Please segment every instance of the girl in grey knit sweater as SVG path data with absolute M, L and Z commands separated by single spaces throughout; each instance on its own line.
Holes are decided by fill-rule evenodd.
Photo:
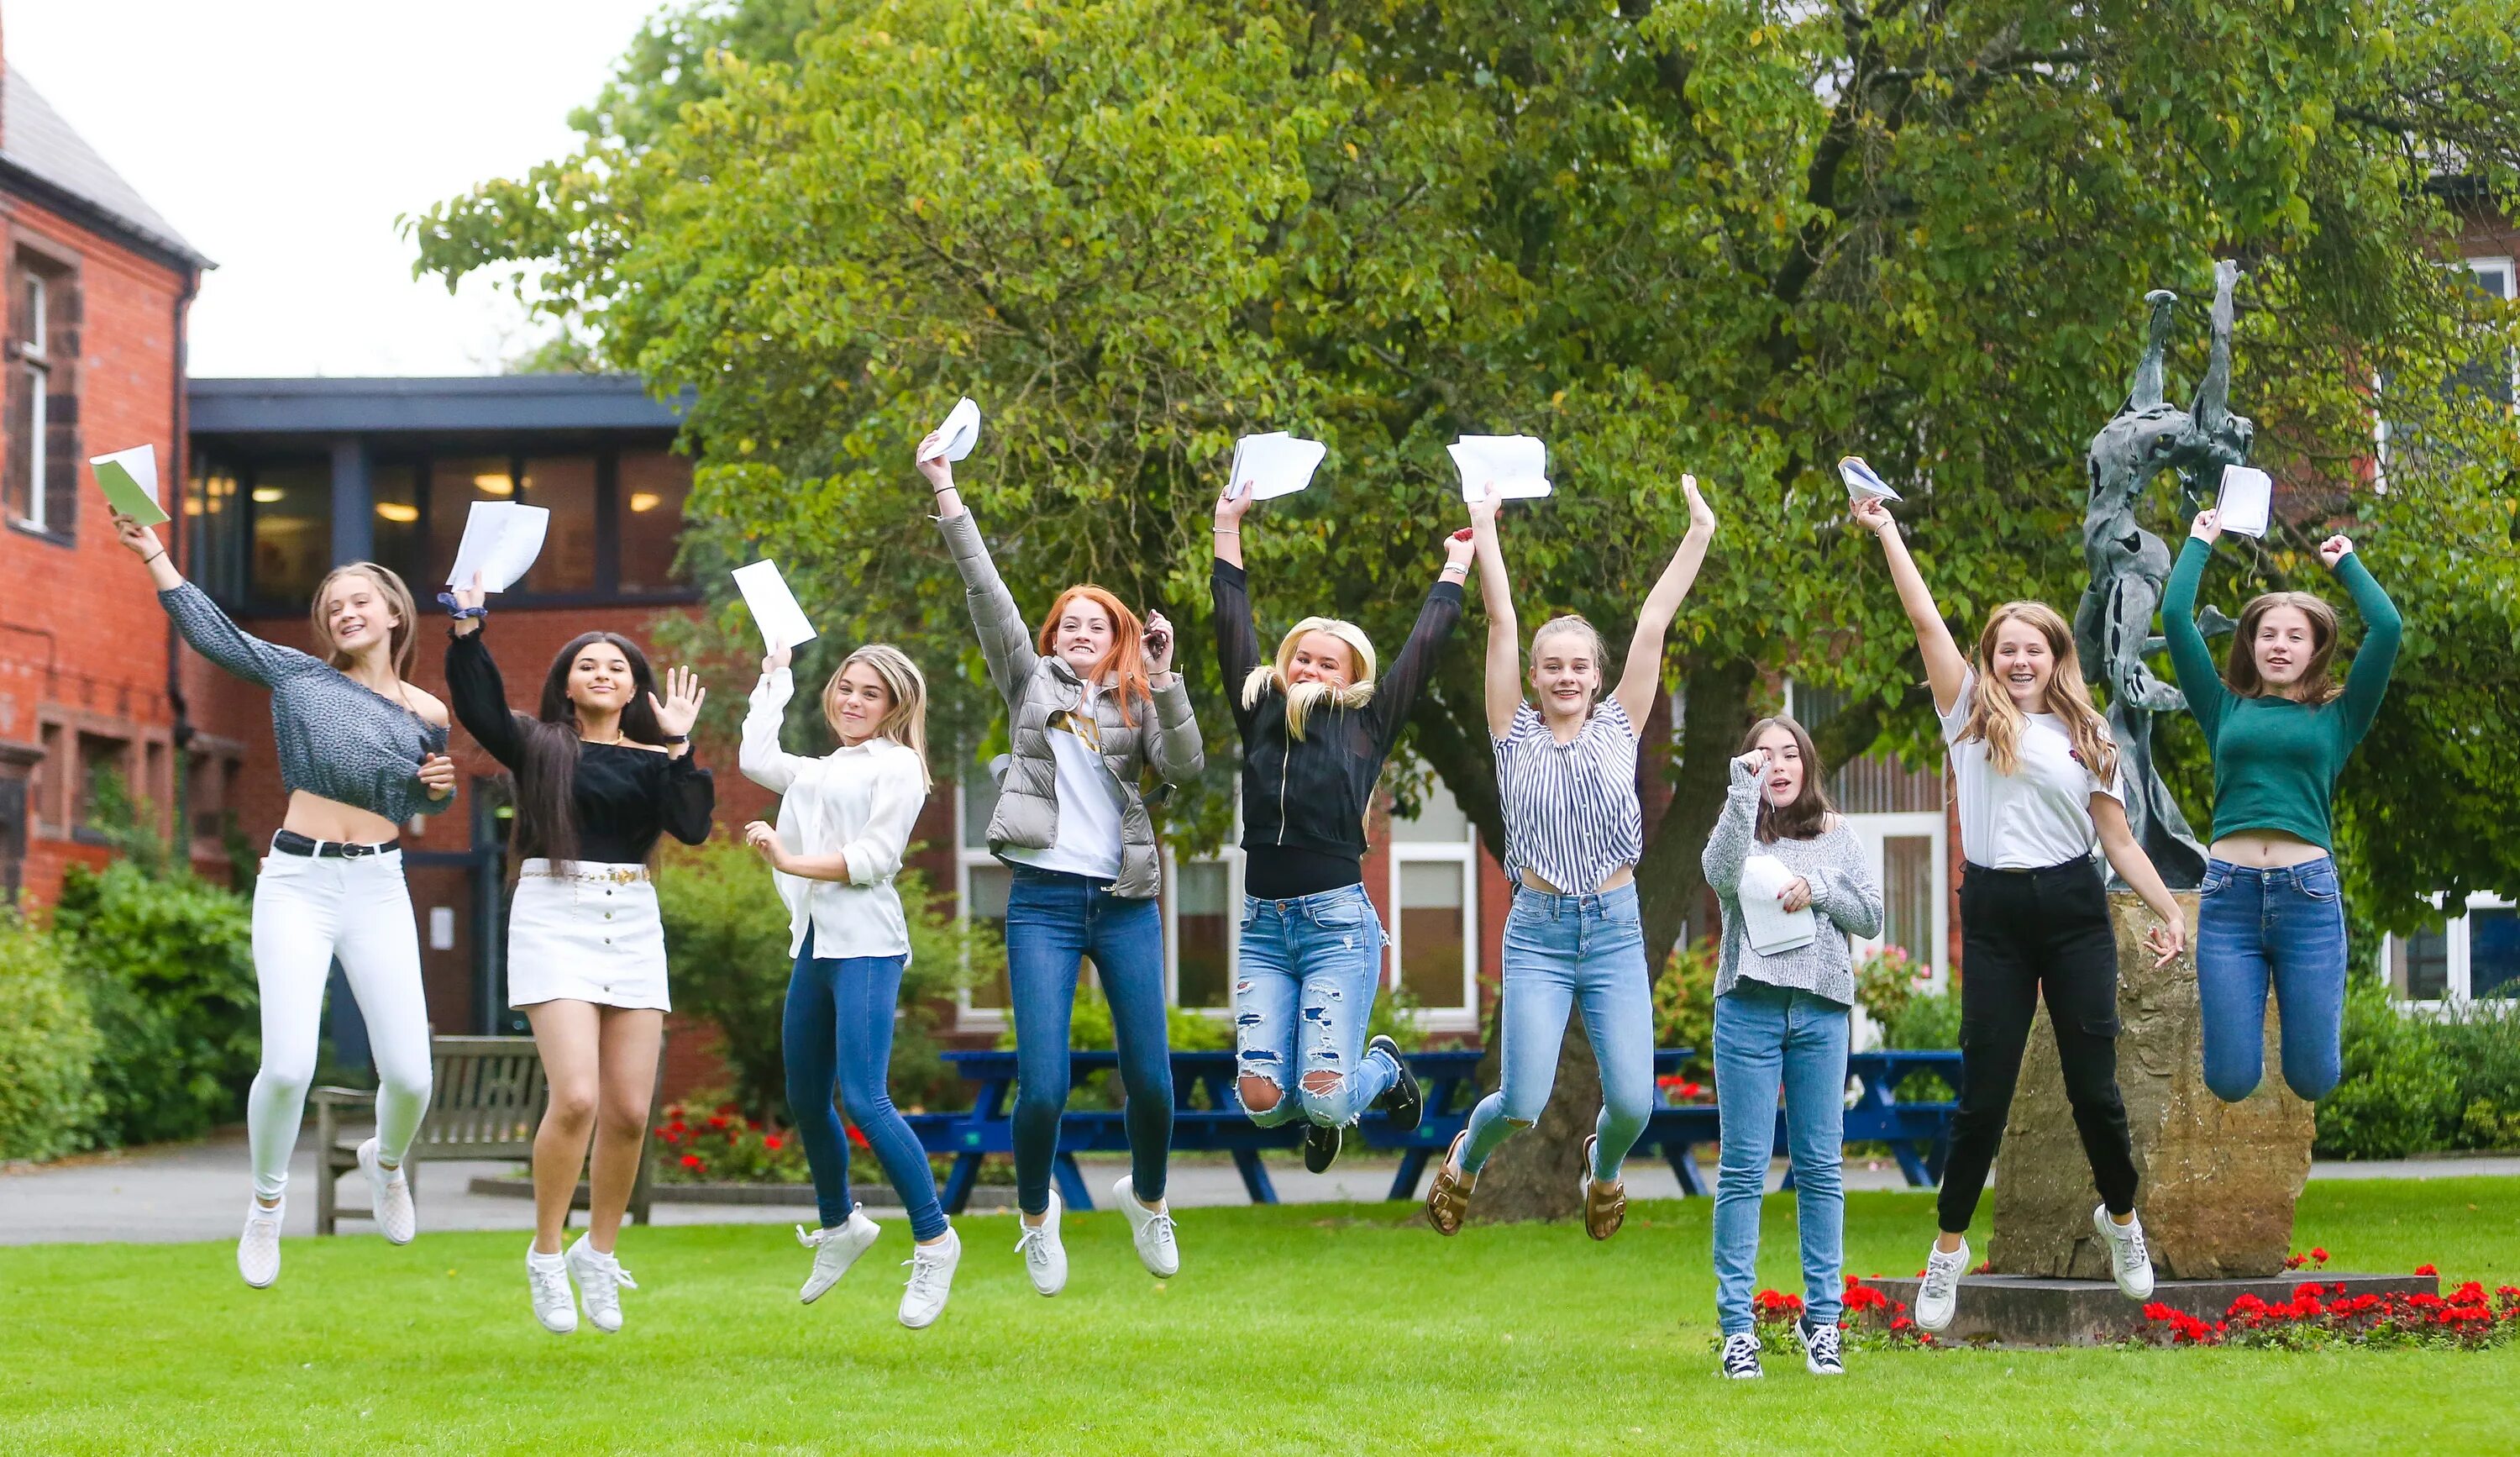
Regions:
M 1707 880 L 1722 901 L 1723 934 L 1715 1015 L 1715 1077 L 1721 1120 L 1721 1168 L 1714 1216 L 1714 1247 L 1725 1375 L 1737 1378 L 1761 1375 L 1752 1305 L 1760 1212 L 1781 1090 L 1793 1167 L 1806 1293 L 1800 1335 L 1809 1371 L 1819 1376 L 1843 1373 L 1836 1324 L 1841 1305 L 1843 1196 L 1840 1163 L 1851 1004 L 1855 988 L 1847 936 L 1878 935 L 1883 920 L 1882 894 L 1862 844 L 1820 788 L 1823 773 L 1807 731 L 1787 716 L 1754 724 L 1732 768 L 1727 806 L 1701 857 Z M 1786 918 L 1809 911 L 1812 925 L 1777 936 L 1770 905 L 1758 907 L 1766 954 L 1757 949 L 1744 900 L 1762 896 Z

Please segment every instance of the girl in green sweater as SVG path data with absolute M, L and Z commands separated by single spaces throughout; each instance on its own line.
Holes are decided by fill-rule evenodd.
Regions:
M 2347 758 L 2371 726 L 2392 671 L 2403 629 L 2399 613 L 2341 534 L 2320 543 L 2318 557 L 2341 580 L 2365 624 L 2363 641 L 2340 689 L 2329 676 L 2340 631 L 2336 613 L 2320 598 L 2302 592 L 2263 593 L 2242 609 L 2228 665 L 2219 675 L 2193 615 L 2199 582 L 2221 529 L 2217 511 L 2200 512 L 2165 588 L 2161 615 L 2178 681 L 2206 736 L 2216 780 L 2210 858 L 2201 889 L 2197 952 L 2204 1078 L 2218 1097 L 2235 1103 L 2261 1082 L 2266 1000 L 2272 985 L 2279 1010 L 2282 1070 L 2286 1083 L 2305 1100 L 2321 1098 L 2341 1077 L 2341 1024 L 2346 975 L 2346 936 L 2332 847 L 2330 795 Z

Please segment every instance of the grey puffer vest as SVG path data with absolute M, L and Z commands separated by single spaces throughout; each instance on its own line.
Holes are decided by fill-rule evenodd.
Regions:
M 1048 849 L 1056 843 L 1058 820 L 1056 762 L 1048 725 L 1054 714 L 1079 708 L 1086 688 L 1063 658 L 1040 655 L 970 517 L 968 512 L 938 522 L 966 587 L 974 626 L 994 685 L 1009 707 L 1012 749 L 1000 781 L 998 801 L 986 833 L 990 849 Z M 1116 695 L 1098 692 L 1093 706 L 1103 758 L 1122 794 L 1122 868 L 1109 892 L 1123 898 L 1152 898 L 1161 891 L 1160 849 L 1139 784 L 1148 766 L 1168 785 L 1198 776 L 1203 767 L 1203 749 L 1186 685 L 1177 672 L 1168 685 L 1154 689 L 1151 703 L 1135 706 L 1136 725 L 1123 723 Z

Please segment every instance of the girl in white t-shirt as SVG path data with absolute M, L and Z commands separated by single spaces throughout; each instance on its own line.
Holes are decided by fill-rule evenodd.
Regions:
M 2152 1295 L 2152 1272 L 2135 1207 L 2138 1179 L 2115 1066 L 2118 951 L 2095 846 L 2162 922 L 2146 933 L 2146 947 L 2164 964 L 2184 951 L 2183 919 L 2157 872 L 2135 842 L 2126 817 L 2113 735 L 2089 699 L 2069 624 L 2044 603 L 2012 602 L 1997 607 L 1980 636 L 1973 663 L 1963 659 L 1884 504 L 1868 498 L 1855 506 L 1855 521 L 1877 535 L 1917 639 L 1955 777 L 1963 854 L 1961 1026 L 1964 1083 L 1938 1200 L 1940 1236 L 1930 1253 L 1914 1315 L 1920 1327 L 1936 1332 L 1950 1325 L 1970 1253 L 1964 1237 L 2002 1138 L 2039 997 L 2046 994 L 2071 1109 L 2102 1202 L 2092 1214 L 2121 1291 L 2138 1301 Z

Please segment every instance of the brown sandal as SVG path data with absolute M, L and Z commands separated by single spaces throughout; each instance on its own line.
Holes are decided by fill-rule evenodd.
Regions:
M 1437 1168 L 1425 1203 L 1430 1222 L 1438 1233 L 1448 1237 L 1457 1234 L 1464 1221 L 1472 1188 L 1459 1171 L 1458 1159 L 1466 1135 L 1465 1131 L 1457 1135 Z
M 1583 1200 L 1585 1228 L 1589 1236 L 1596 1241 L 1607 1240 L 1619 1230 L 1623 1224 L 1626 1203 L 1623 1184 L 1601 1184 L 1593 1177 L 1597 1137 L 1588 1135 L 1583 1147 L 1583 1166 L 1580 1182 Z

